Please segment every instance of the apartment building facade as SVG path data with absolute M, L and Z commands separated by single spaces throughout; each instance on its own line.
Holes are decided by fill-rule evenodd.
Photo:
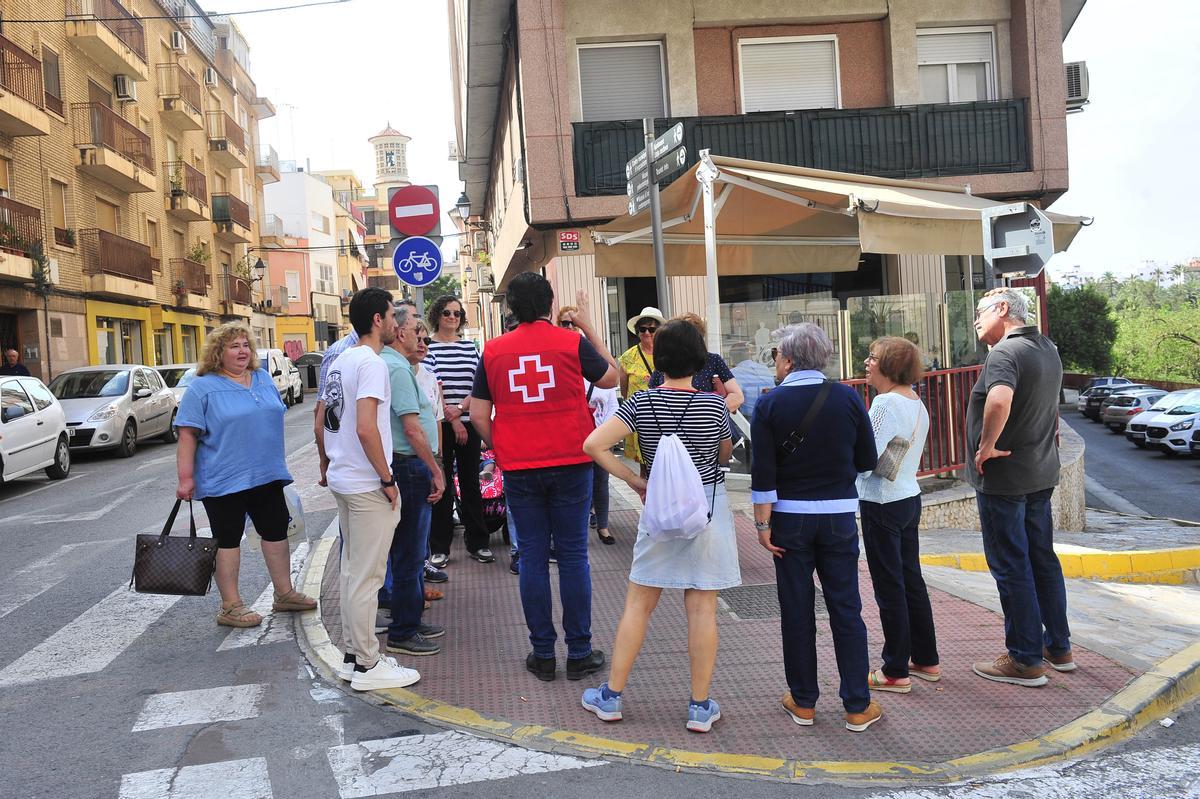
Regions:
M 627 213 L 625 163 L 643 147 L 641 118 L 656 117 L 658 133 L 682 121 L 690 166 L 702 148 L 726 157 L 969 187 L 976 196 L 1049 205 L 1067 190 L 1066 89 L 1061 42 L 1084 5 L 1083 0 L 775 0 L 645 4 L 630 0 L 524 0 L 483 4 L 452 0 L 451 54 L 460 164 L 473 230 L 482 232 L 498 291 L 521 270 L 543 269 L 562 299 L 583 288 L 594 298 L 591 312 L 616 349 L 628 346 L 623 320 L 657 299 L 653 278 L 605 275 L 588 229 Z M 722 329 L 745 335 L 760 324 L 808 315 L 806 303 L 818 299 L 830 313 L 894 313 L 865 305 L 867 298 L 926 297 L 923 308 L 900 315 L 948 360 L 950 345 L 943 321 L 948 292 L 984 286 L 982 258 L 950 253 L 938 256 L 865 253 L 855 272 L 721 276 Z M 674 311 L 705 312 L 704 278 L 684 275 L 668 277 Z
M 247 254 L 258 243 L 254 207 L 261 207 L 261 175 L 255 159 L 258 120 L 274 112 L 269 101 L 259 95 L 249 75 L 248 46 L 231 19 L 208 16 L 190 0 L 29 0 L 4 4 L 5 19 L 63 20 L 33 24 L 5 21 L 0 29 L 5 68 L 0 73 L 0 292 L 0 343 L 19 348 L 29 369 L 45 379 L 75 365 L 113 363 L 163 363 L 195 360 L 206 332 L 226 318 L 252 319 L 256 302 Z

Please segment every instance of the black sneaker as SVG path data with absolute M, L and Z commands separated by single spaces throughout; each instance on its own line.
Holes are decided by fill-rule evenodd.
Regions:
M 484 547 L 469 553 L 471 557 L 481 563 L 491 563 L 495 561 L 495 556 L 489 548 Z
M 519 575 L 520 571 L 519 564 L 519 552 L 514 552 L 511 556 L 509 571 L 514 575 Z
M 604 652 L 594 650 L 587 657 L 579 659 L 568 659 L 566 669 L 568 680 L 579 680 L 604 668 L 606 664 Z
M 554 680 L 556 675 L 556 658 L 538 658 L 531 652 L 526 659 L 526 669 L 535 675 L 539 680 L 548 682 Z
M 415 656 L 435 655 L 440 653 L 440 645 L 418 634 L 407 639 L 399 641 L 388 639 L 386 643 L 386 650 L 390 652 Z
M 427 563 L 424 572 L 424 581 L 428 583 L 443 583 L 448 582 L 449 578 L 446 572 Z
M 442 626 L 438 625 L 421 623 L 418 628 L 418 635 L 427 639 L 432 639 L 441 637 L 445 635 L 446 629 Z

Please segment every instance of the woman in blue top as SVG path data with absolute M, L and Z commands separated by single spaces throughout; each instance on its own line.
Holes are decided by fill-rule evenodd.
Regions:
M 245 607 L 239 592 L 240 542 L 248 514 L 263 541 L 262 550 L 274 587 L 273 612 L 315 610 L 316 601 L 293 588 L 290 576 L 290 556 L 287 535 L 289 516 L 282 488 L 292 481 L 284 460 L 283 420 L 285 407 L 269 374 L 259 366 L 250 329 L 243 322 L 230 322 L 215 329 L 208 337 L 193 381 L 183 397 L 176 420 L 179 436 L 177 455 L 178 499 L 203 501 L 218 548 L 215 576 L 222 602 L 217 624 L 235 627 L 253 627 L 262 623 L 261 615 Z

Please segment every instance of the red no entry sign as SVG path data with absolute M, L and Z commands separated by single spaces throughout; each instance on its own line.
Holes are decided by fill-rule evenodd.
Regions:
M 389 200 L 389 218 L 392 228 L 401 235 L 416 236 L 428 234 L 438 226 L 439 216 L 439 198 L 429 189 L 423 186 L 408 186 L 397 190 Z

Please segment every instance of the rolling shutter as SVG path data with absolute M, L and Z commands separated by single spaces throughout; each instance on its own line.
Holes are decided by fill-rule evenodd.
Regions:
M 917 51 L 918 65 L 927 64 L 970 63 L 992 63 L 992 38 L 990 32 L 980 32 L 948 33 L 919 33 L 917 37 Z
M 740 43 L 740 56 L 743 97 L 743 112 L 789 110 L 839 107 L 835 42 L 831 40 L 758 42 L 747 40 Z
M 578 51 L 583 121 L 629 120 L 666 116 L 661 46 L 658 42 L 644 44 L 591 47 L 580 47 Z

